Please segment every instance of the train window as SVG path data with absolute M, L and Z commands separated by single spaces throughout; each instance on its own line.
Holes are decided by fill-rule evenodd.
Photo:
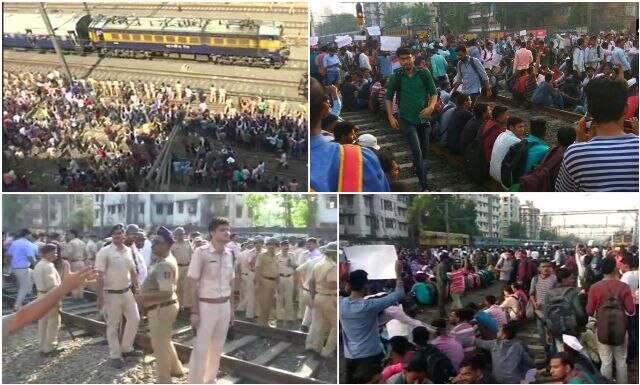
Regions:
M 131 35 L 132 39 L 132 40 L 136 41 L 140 41 L 141 39 L 141 35 L 137 34 L 133 34 Z
M 247 39 L 238 39 L 238 44 L 242 46 L 248 46 L 249 44 L 249 40 Z
M 129 34 L 122 34 L 122 40 L 129 41 L 131 40 L 131 35 Z
M 160 42 L 160 43 L 164 42 L 164 40 L 163 36 L 154 35 L 153 38 L 155 42 Z
M 216 45 L 223 45 L 224 43 L 224 39 L 220 38 L 213 38 L 212 41 L 213 39 L 213 44 Z
M 144 42 L 145 41 L 152 41 L 153 39 L 151 35 L 143 35 Z
M 172 36 L 166 36 L 166 42 L 169 43 L 173 43 L 175 42 L 175 38 Z
M 120 34 L 118 33 L 111 33 L 111 39 L 114 40 L 120 40 L 121 38 Z
M 236 45 L 238 39 L 232 38 L 228 38 L 227 40 L 227 44 L 230 45 Z
M 195 44 L 199 44 L 201 43 L 200 38 L 201 37 L 189 37 L 189 43 Z
M 187 38 L 182 36 L 179 36 L 178 38 L 178 42 L 181 43 L 187 43 Z

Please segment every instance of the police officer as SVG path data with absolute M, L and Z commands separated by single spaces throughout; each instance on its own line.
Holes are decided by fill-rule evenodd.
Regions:
M 73 229 L 72 229 L 67 232 L 66 237 L 67 242 L 64 248 L 65 255 L 62 256 L 69 261 L 72 273 L 82 270 L 85 266 L 86 254 L 86 244 L 78 238 L 78 231 Z M 72 298 L 75 300 L 83 300 L 84 285 L 81 285 L 80 287 L 72 292 Z
M 157 383 L 170 384 L 172 376 L 183 376 L 185 371 L 177 356 L 175 348 L 172 342 L 172 328 L 178 314 L 178 302 L 176 292 L 176 285 L 178 281 L 178 265 L 167 259 L 171 252 L 171 247 L 174 242 L 170 231 L 164 227 L 160 227 L 152 244 L 153 253 L 156 257 L 156 261 L 151 267 L 148 275 L 141 288 L 141 293 L 135 296 L 136 301 L 144 310 L 148 318 L 151 343 L 156 362 Z
M 216 93 L 217 89 L 213 83 L 210 87 L 210 91 L 209 100 L 210 103 L 216 103 Z
M 225 246 L 229 241 L 231 233 L 229 219 L 221 217 L 215 217 L 209 226 L 211 242 L 195 250 L 188 271 L 189 286 L 192 297 L 191 324 L 197 333 L 189 364 L 189 383 L 215 383 L 218 372 L 220 360 L 228 329 L 234 322 L 232 289 L 234 276 L 234 265 L 233 256 Z
M 122 368 L 124 364 L 122 357 L 133 356 L 142 356 L 143 352 L 133 349 L 133 342 L 137 331 L 140 318 L 137 305 L 132 291 L 137 292 L 138 284 L 134 258 L 131 249 L 124 244 L 125 233 L 123 224 L 118 224 L 113 226 L 110 233 L 112 240 L 111 244 L 101 249 L 97 254 L 95 267 L 98 272 L 97 287 L 97 303 L 98 309 L 102 310 L 106 320 L 107 328 L 107 337 L 110 353 L 110 364 L 117 369 Z M 118 326 L 123 314 L 126 319 L 125 329 L 121 343 L 118 337 Z
M 264 240 L 261 236 L 258 236 L 253 239 L 254 248 L 246 250 L 239 255 L 236 262 L 238 266 L 239 273 L 241 274 L 241 280 L 240 301 L 237 308 L 238 311 L 245 311 L 246 319 L 253 319 L 257 313 L 257 308 L 255 292 L 255 264 L 257 256 L 262 253 Z
M 312 311 L 312 301 L 309 290 L 309 283 L 311 279 L 311 274 L 313 267 L 319 260 L 322 255 L 318 249 L 318 239 L 311 237 L 306 240 L 306 245 L 307 251 L 300 254 L 296 269 L 297 279 L 299 286 L 299 301 L 298 318 L 302 318 L 301 330 L 307 332 L 311 323 Z
M 175 84 L 175 90 L 176 88 L 175 94 L 176 98 L 178 101 L 182 101 L 182 85 L 180 81 L 178 79 Z
M 124 244 L 131 249 L 132 254 L 134 258 L 135 268 L 138 282 L 141 283 L 146 279 L 147 273 L 147 266 L 142 255 L 138 249 L 135 245 L 136 240 L 139 238 L 141 231 L 139 227 L 135 224 L 131 224 L 126 227 L 125 232 L 126 238 L 125 236 Z
M 324 251 L 325 255 L 314 267 L 312 273 L 312 280 L 314 288 L 313 297 L 313 304 L 314 310 L 312 314 L 312 321 L 309 333 L 306 340 L 306 348 L 315 351 L 325 357 L 331 356 L 336 351 L 337 323 L 336 319 L 337 311 L 337 267 L 336 263 L 337 249 L 337 245 L 334 241 L 325 246 Z
M 36 265 L 33 272 L 33 279 L 38 293 L 38 297 L 42 297 L 48 292 L 61 284 L 61 278 L 53 263 L 58 257 L 56 244 L 45 244 L 39 250 L 39 254 L 41 259 Z M 59 305 L 54 307 L 38 321 L 38 330 L 41 355 L 54 355 L 60 353 L 63 349 L 56 348 L 57 344 L 57 337 L 61 322 L 59 312 Z
M 294 282 L 293 275 L 295 268 L 294 262 L 295 256 L 289 249 L 289 240 L 285 239 L 280 243 L 281 251 L 277 257 L 280 278 L 277 290 L 276 305 L 276 311 L 278 320 L 289 321 L 294 321 L 295 317 L 293 306 L 293 284 Z
M 218 98 L 218 103 L 223 104 L 225 104 L 226 100 L 226 89 L 225 89 L 221 87 L 218 90 L 219 100 Z
M 181 227 L 176 227 L 174 230 L 175 241 L 171 247 L 171 252 L 177 261 L 179 273 L 178 276 L 178 297 L 179 307 L 183 309 L 191 307 L 188 288 L 186 285 L 186 278 L 193 251 L 192 247 L 189 242 L 185 240 L 185 230 Z
M 88 265 L 93 266 L 95 262 L 95 258 L 98 251 L 97 238 L 95 234 L 90 234 L 89 239 L 86 243 L 85 254 L 87 259 L 86 260 L 86 265 Z
M 256 298 L 258 302 L 258 323 L 264 325 L 268 324 L 269 316 L 272 309 L 275 303 L 275 293 L 279 283 L 280 279 L 276 253 L 276 249 L 278 246 L 278 240 L 269 236 L 265 241 L 267 250 L 257 256 L 255 267 Z

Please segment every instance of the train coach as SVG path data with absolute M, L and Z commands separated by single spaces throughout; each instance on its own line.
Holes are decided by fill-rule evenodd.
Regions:
M 290 52 L 283 39 L 283 24 L 275 21 L 235 20 L 221 20 L 198 18 L 163 18 L 157 17 L 68 15 L 54 14 L 50 17 L 51 23 L 62 50 L 81 53 L 96 52 L 101 55 L 131 58 L 174 57 L 212 61 L 218 64 L 243 65 L 280 68 L 286 61 Z M 28 49 L 49 50 L 54 49 L 40 14 L 4 14 L 3 44 L 7 47 Z

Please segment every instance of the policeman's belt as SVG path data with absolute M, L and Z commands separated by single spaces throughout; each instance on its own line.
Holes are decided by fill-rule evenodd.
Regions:
M 47 293 L 49 292 L 49 290 L 45 291 L 37 290 L 38 293 L 44 293 L 42 294 Z
M 178 264 L 179 267 L 187 267 L 190 265 L 188 264 Z
M 228 302 L 230 297 L 228 296 L 224 297 L 214 298 L 198 298 L 199 301 L 211 304 L 219 304 Z
M 177 300 L 173 299 L 175 300 L 172 300 L 164 302 L 154 305 L 145 308 L 144 310 L 148 312 L 149 311 L 159 308 L 170 306 L 177 303 Z
M 335 296 L 336 294 L 336 292 L 322 293 L 324 292 L 316 292 L 316 294 L 328 296 Z
M 131 290 L 131 287 L 126 288 L 121 290 L 104 290 L 108 293 L 113 294 L 121 294 L 125 293 L 130 290 Z
M 271 277 L 261 276 L 261 278 L 270 280 L 274 281 L 277 280 L 277 277 Z
M 294 274 L 280 274 L 281 277 L 290 277 Z

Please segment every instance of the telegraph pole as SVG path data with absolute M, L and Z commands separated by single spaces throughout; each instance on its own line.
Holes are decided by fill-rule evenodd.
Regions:
M 39 6 L 41 14 L 46 26 L 53 45 L 55 51 L 62 66 L 64 72 L 70 82 L 72 83 L 73 77 L 64 57 L 60 48 L 59 43 L 56 36 L 49 19 L 45 9 L 45 3 L 40 1 Z

